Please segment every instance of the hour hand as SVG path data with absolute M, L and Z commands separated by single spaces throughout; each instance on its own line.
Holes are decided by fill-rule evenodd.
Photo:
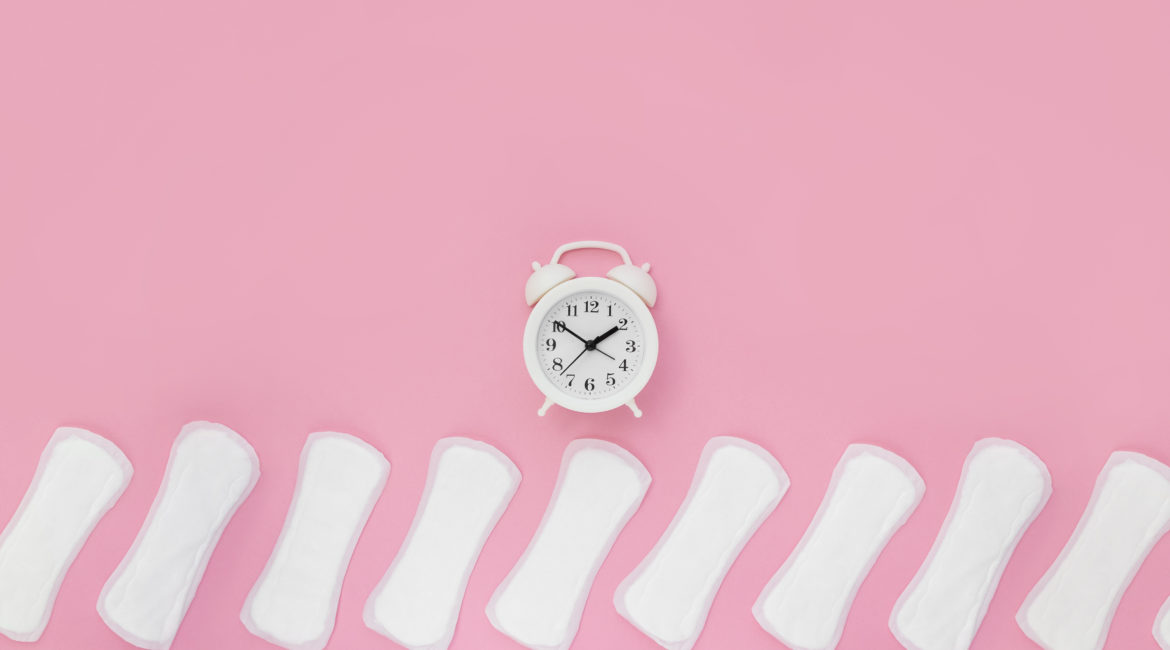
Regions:
M 594 349 L 614 361 L 614 357 L 598 347 L 598 344 L 619 330 L 619 329 L 616 325 L 609 330 L 587 343 L 587 349 Z
M 591 343 L 594 347 L 595 346 L 602 341 L 616 333 L 620 328 L 615 325 L 604 333 L 594 339 Z

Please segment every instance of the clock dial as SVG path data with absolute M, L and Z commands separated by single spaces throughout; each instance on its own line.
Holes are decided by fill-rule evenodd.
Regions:
M 604 292 L 586 292 L 570 294 L 552 306 L 544 317 L 534 342 L 541 367 L 546 377 L 561 391 L 578 398 L 595 399 L 609 396 L 619 391 L 637 376 L 641 369 L 644 351 L 643 330 L 634 313 L 624 302 Z

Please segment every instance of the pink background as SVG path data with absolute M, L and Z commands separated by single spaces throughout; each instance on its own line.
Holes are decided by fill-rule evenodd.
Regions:
M 496 445 L 517 461 L 525 480 L 473 572 L 453 648 L 489 650 L 519 647 L 488 625 L 483 605 L 527 544 L 546 504 L 566 442 L 590 434 L 620 443 L 644 461 L 655 482 L 597 578 L 575 648 L 656 648 L 613 611 L 612 591 L 652 546 L 682 500 L 703 443 L 714 434 L 739 434 L 770 449 L 792 475 L 792 489 L 731 569 L 697 648 L 778 648 L 751 618 L 750 604 L 802 534 L 847 443 L 876 442 L 908 458 L 926 479 L 927 497 L 863 584 L 840 647 L 896 648 L 885 619 L 933 540 L 972 442 L 990 434 L 1021 440 L 1049 463 L 1056 491 L 1009 566 L 975 648 L 1028 647 L 1011 617 L 1070 534 L 1109 451 L 1124 447 L 1170 460 L 1170 6 L 1160 0 L 1103 3 L 771 2 L 504 2 L 428 2 L 6 3 L 0 17 L 0 518 L 10 517 L 55 426 L 85 425 L 119 443 L 137 468 L 128 492 L 98 527 L 66 579 L 41 647 L 122 648 L 94 611 L 97 594 L 135 535 L 160 482 L 170 444 L 184 422 L 205 418 L 231 425 L 257 447 L 264 475 L 223 536 L 174 648 L 268 648 L 244 630 L 237 613 L 281 529 L 304 436 L 320 428 L 356 433 L 385 451 L 394 469 L 349 568 L 332 648 L 390 646 L 360 623 L 361 606 L 402 542 L 421 494 L 430 447 L 443 435 L 471 435 Z M 613 239 L 655 267 L 662 355 L 637 420 L 624 410 L 593 416 L 534 413 L 541 400 L 521 364 L 522 288 L 532 260 L 547 261 L 556 245 L 579 238 Z M 1158 545 L 1120 606 L 1109 641 L 1114 648 L 1152 648 L 1151 621 L 1170 588 L 1170 542 Z M 615 260 L 604 253 L 569 256 L 581 273 L 603 273 Z

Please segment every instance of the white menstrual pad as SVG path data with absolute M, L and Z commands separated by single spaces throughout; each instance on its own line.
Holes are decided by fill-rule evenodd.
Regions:
M 913 467 L 902 458 L 882 448 L 856 443 L 848 447 L 834 470 L 828 490 L 809 528 L 793 552 L 764 589 L 754 606 L 753 613 L 763 628 L 792 649 L 815 650 L 835 648 L 841 636 L 848 613 L 857 591 L 890 538 L 904 523 L 919 503 L 924 493 L 923 481 Z
M 1016 620 L 1027 636 L 1048 650 L 1098 650 L 1103 647 L 1117 605 L 1151 548 L 1165 533 L 1170 522 L 1170 468 L 1144 455 L 1131 452 L 1113 452 L 1098 478 L 1091 499 L 1074 532 L 1055 562 L 1033 589 L 1017 614 Z
M 332 633 L 343 580 L 354 548 L 374 505 L 384 488 L 391 466 L 380 452 L 359 438 L 342 433 L 320 432 L 309 436 L 302 451 L 296 489 L 278 540 L 265 568 L 246 599 L 240 619 L 252 633 L 276 645 L 297 650 L 317 650 L 325 646 Z
M 1166 600 L 1155 622 L 1154 633 L 1155 638 L 1163 650 L 1170 650 L 1170 600 Z
M 142 528 L 127 554 L 104 586 L 98 601 L 98 612 L 109 627 L 125 640 L 142 648 L 162 650 L 169 647 L 189 606 L 220 535 L 238 507 L 251 491 L 259 477 L 259 463 L 254 450 L 242 437 L 224 426 L 206 422 L 194 422 L 184 426 L 174 443 L 162 483 Z
M 650 475 L 636 458 L 617 445 L 599 440 L 581 439 L 570 443 L 565 452 L 555 490 L 536 534 L 518 563 L 495 592 L 487 607 L 487 615 L 494 626 L 521 644 L 538 650 L 563 650 L 569 647 L 577 632 L 586 600 L 596 574 L 621 530 L 639 506 L 650 483 Z
M 468 580 L 485 542 L 509 503 L 521 480 L 520 472 L 505 455 L 488 444 L 464 438 L 447 438 L 438 442 L 432 452 L 426 487 L 406 541 L 389 569 L 367 601 L 364 612 L 365 625 L 405 647 L 417 650 L 445 650 L 451 642 Z
M 128 485 L 133 471 L 129 461 L 112 442 L 83 429 L 62 426 L 55 432 L 43 452 L 34 477 L 15 514 L 0 536 L 0 633 L 17 641 L 32 642 L 39 639 L 49 619 L 57 593 L 67 571 L 96 524 L 113 505 Z
M 1029 450 L 1013 441 L 989 438 L 977 442 L 966 460 L 955 496 L 946 519 L 923 565 L 899 599 L 890 617 L 890 628 L 902 645 L 913 650 L 965 650 L 969 648 L 993 597 L 1004 569 L 1022 535 L 1043 508 L 1051 493 L 1051 480 L 1045 464 Z
M 620 585 L 613 599 L 618 612 L 643 632 L 670 650 L 688 650 L 697 641 L 716 593 L 728 570 L 748 540 L 767 516 L 772 512 L 788 488 L 789 480 L 779 463 L 759 446 L 734 437 L 716 437 L 709 441 L 703 451 L 688 494 L 667 530 L 647 557 Z

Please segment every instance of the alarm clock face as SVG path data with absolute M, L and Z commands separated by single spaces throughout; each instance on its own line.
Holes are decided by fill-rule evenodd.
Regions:
M 642 371 L 646 345 L 646 332 L 634 309 L 620 298 L 604 291 L 580 291 L 568 295 L 553 303 L 541 319 L 534 342 L 536 357 L 544 376 L 555 388 L 569 396 L 586 400 L 603 399 L 617 394 L 637 380 Z

